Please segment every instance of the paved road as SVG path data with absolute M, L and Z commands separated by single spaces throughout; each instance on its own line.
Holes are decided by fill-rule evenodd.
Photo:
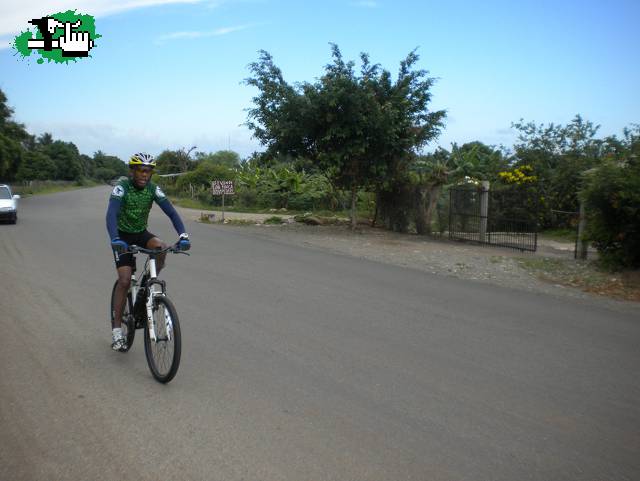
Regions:
M 108 298 L 114 274 L 103 222 L 107 187 L 22 199 L 19 225 L 0 225 L 0 480 L 341 480 L 640 480 L 640 314 L 634 306 L 614 310 L 591 302 L 555 298 L 458 280 L 257 238 L 239 229 L 189 223 L 194 245 L 192 257 L 172 256 L 165 278 L 182 319 L 184 354 L 178 375 L 170 385 L 158 385 L 148 373 L 140 339 L 127 355 L 109 351 Z M 173 239 L 169 222 L 155 208 L 150 227 L 167 239 Z

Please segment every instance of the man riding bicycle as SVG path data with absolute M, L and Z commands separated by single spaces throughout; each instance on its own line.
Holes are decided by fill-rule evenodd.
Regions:
M 126 350 L 126 339 L 121 329 L 122 316 L 128 290 L 130 286 L 132 272 L 135 271 L 136 262 L 132 253 L 126 253 L 129 246 L 133 244 L 150 249 L 163 248 L 168 246 L 155 235 L 147 231 L 148 217 L 154 200 L 170 219 L 179 236 L 178 247 L 183 250 L 188 250 L 190 246 L 189 236 L 179 215 L 159 186 L 150 181 L 156 162 L 150 154 L 138 153 L 132 156 L 129 162 L 130 176 L 116 185 L 111 193 L 106 214 L 106 224 L 115 258 L 118 278 L 114 301 L 115 307 L 114 319 L 112 323 L 112 349 L 118 351 Z M 166 254 L 158 256 L 157 272 L 163 268 Z

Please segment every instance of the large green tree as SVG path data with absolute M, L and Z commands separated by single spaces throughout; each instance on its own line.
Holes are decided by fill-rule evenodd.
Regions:
M 455 142 L 452 146 L 451 155 L 452 166 L 455 172 L 459 176 L 466 176 L 476 180 L 480 180 L 493 181 L 498 179 L 498 174 L 503 171 L 509 168 L 509 159 L 502 151 L 498 149 L 478 141 L 472 141 L 459 146 Z
M 0 180 L 6 181 L 10 181 L 14 179 L 19 167 L 24 151 L 19 142 L 0 132 Z
M 92 177 L 105 182 L 109 181 L 119 176 L 123 176 L 127 175 L 128 170 L 126 165 L 120 158 L 106 154 L 99 149 L 93 156 L 92 163 L 94 167 L 94 171 Z
M 240 157 L 236 152 L 228 150 L 224 150 L 213 153 L 197 152 L 195 155 L 195 160 L 196 168 L 200 165 L 206 163 L 213 165 L 222 165 L 231 169 L 235 169 L 240 167 L 241 161 Z
M 33 138 L 26 130 L 23 124 L 18 123 L 13 120 L 13 109 L 8 105 L 6 96 L 0 88 L 0 179 L 7 181 L 14 180 L 26 149 L 32 144 Z
M 533 174 L 537 177 L 542 200 L 541 223 L 546 227 L 551 227 L 553 218 L 552 210 L 576 212 L 578 208 L 578 193 L 582 180 L 582 173 L 597 166 L 602 162 L 605 145 L 602 140 L 595 138 L 599 127 L 577 115 L 571 122 L 565 126 L 551 123 L 547 125 L 521 122 L 512 125 L 519 132 L 518 140 L 514 147 L 515 165 L 520 167 L 527 165 L 533 167 Z
M 246 83 L 257 88 L 259 93 L 253 100 L 254 106 L 249 111 L 247 125 L 266 148 L 268 155 L 300 157 L 313 161 L 331 178 L 334 185 L 351 192 L 351 220 L 355 228 L 357 192 L 362 188 L 383 189 L 415 158 L 415 152 L 438 134 L 445 115 L 444 111 L 430 112 L 427 107 L 431 99 L 430 89 L 434 81 L 425 70 L 415 69 L 419 56 L 413 51 L 401 62 L 397 78 L 394 82 L 390 73 L 376 64 L 371 64 L 368 54 L 361 54 L 361 67 L 359 73 L 355 71 L 355 61 L 345 62 L 337 45 L 332 45 L 332 63 L 326 66 L 324 75 L 314 83 L 307 82 L 294 86 L 287 84 L 270 54 L 261 50 L 259 60 L 249 66 L 253 76 L 246 79 Z
M 20 181 L 41 180 L 47 180 L 55 178 L 57 169 L 56 165 L 50 157 L 39 150 L 35 150 L 26 152 L 19 167 L 16 177 L 16 179 Z
M 185 173 L 195 168 L 195 163 L 191 158 L 191 153 L 197 148 L 194 146 L 188 149 L 184 148 L 176 150 L 166 150 L 156 157 L 158 174 L 168 174 Z
M 83 164 L 78 150 L 75 144 L 71 142 L 66 142 L 59 140 L 52 141 L 50 137 L 45 134 L 39 139 L 37 149 L 52 160 L 56 166 L 55 179 L 71 181 L 80 179 L 83 174 Z

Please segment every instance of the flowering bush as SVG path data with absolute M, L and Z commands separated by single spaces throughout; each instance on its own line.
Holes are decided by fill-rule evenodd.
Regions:
M 538 178 L 536 175 L 532 175 L 534 169 L 529 165 L 523 165 L 523 166 L 514 168 L 513 170 L 500 172 L 498 174 L 499 178 L 504 182 L 508 184 L 516 184 L 520 185 L 523 184 L 536 182 Z

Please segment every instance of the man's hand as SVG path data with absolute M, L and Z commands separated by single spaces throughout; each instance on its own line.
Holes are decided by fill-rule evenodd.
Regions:
M 75 23 L 65 22 L 64 27 L 65 30 L 64 35 L 59 38 L 59 46 L 63 53 L 63 57 L 88 56 L 89 50 L 93 47 L 93 43 L 88 32 L 73 32 L 71 28 L 76 28 L 81 25 L 81 21 L 79 20 Z
M 180 234 L 179 239 L 177 245 L 180 250 L 185 251 L 189 250 L 191 246 L 191 245 L 188 234 L 184 233 Z
M 111 246 L 114 251 L 119 254 L 120 254 L 128 250 L 128 244 L 124 241 L 119 238 L 115 238 L 111 240 Z

